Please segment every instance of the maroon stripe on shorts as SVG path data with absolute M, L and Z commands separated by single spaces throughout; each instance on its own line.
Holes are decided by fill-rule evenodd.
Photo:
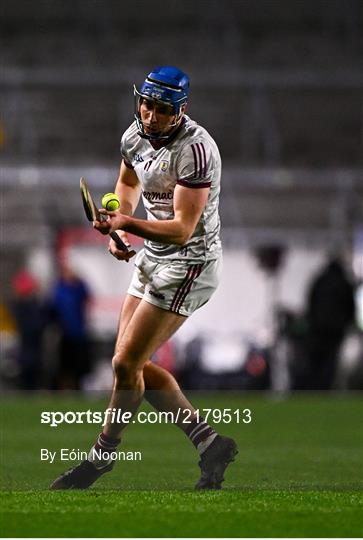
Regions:
M 185 287 L 181 297 L 178 302 L 177 310 L 178 312 L 190 291 L 194 281 L 195 281 L 200 274 L 202 270 L 203 264 L 199 264 L 201 265 L 196 265 L 196 268 L 191 279 L 188 282 Z
M 203 264 L 194 265 L 189 268 L 186 276 L 183 281 L 183 282 L 176 292 L 173 299 L 170 310 L 174 312 L 178 313 L 186 297 L 190 291 L 194 281 L 200 274 L 202 270 Z
M 177 290 L 174 296 L 171 304 L 170 311 L 176 311 L 176 308 L 178 301 L 179 298 L 188 282 L 188 281 L 193 274 L 194 270 L 194 265 L 189 268 L 185 277 L 183 281 Z

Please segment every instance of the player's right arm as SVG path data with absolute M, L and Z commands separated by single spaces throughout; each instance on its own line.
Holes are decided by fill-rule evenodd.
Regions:
M 126 166 L 124 160 L 121 163 L 119 175 L 116 183 L 115 192 L 119 197 L 120 201 L 120 209 L 121 213 L 132 216 L 139 202 L 141 191 L 140 183 L 134 170 Z
M 120 201 L 120 210 L 122 214 L 133 216 L 139 201 L 141 193 L 141 188 L 140 183 L 135 172 L 132 168 L 126 166 L 124 160 L 122 160 L 120 167 L 119 177 L 118 177 L 115 188 L 115 192 L 118 196 Z M 120 260 L 129 260 L 129 257 L 122 251 L 117 248 L 115 242 L 110 238 L 109 249 L 110 253 Z M 117 231 L 121 238 L 127 246 L 131 246 L 126 232 L 122 231 Z

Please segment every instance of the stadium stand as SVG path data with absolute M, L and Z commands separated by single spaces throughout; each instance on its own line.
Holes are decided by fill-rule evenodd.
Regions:
M 2 108 L 2 163 L 1 195 L 4 208 L 4 232 L 0 256 L 5 255 L 9 270 L 17 264 L 18 253 L 41 241 L 47 242 L 55 229 L 67 223 L 76 224 L 82 220 L 75 198 L 78 170 L 90 168 L 99 194 L 112 183 L 117 170 L 119 136 L 132 119 L 132 81 L 139 83 L 152 64 L 172 61 L 190 73 L 193 84 L 189 113 L 212 132 L 220 146 L 225 168 L 225 188 L 222 203 L 222 218 L 226 227 L 304 229 L 335 230 L 340 222 L 334 216 L 343 215 L 347 227 L 361 217 L 363 148 L 363 4 L 358 0 L 306 0 L 302 2 L 251 0 L 169 1 L 155 0 L 152 10 L 144 0 L 120 4 L 119 0 L 76 0 L 72 2 L 39 0 L 36 4 L 20 0 L 9 2 L 1 0 L 0 45 L 2 53 L 2 78 L 0 93 Z M 49 224 L 45 201 L 51 201 L 53 225 Z M 19 199 L 13 187 L 18 185 L 25 195 Z M 61 196 L 52 196 L 55 184 Z M 41 185 L 43 197 L 40 202 L 37 194 Z M 103 167 L 99 176 L 93 167 Z

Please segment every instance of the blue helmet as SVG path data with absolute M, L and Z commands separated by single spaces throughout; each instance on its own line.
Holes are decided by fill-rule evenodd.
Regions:
M 134 86 L 134 94 L 137 99 L 135 111 L 135 119 L 141 136 L 148 138 L 159 139 L 167 138 L 169 136 L 154 136 L 146 135 L 142 124 L 139 112 L 139 104 L 142 97 L 154 100 L 171 106 L 173 113 L 177 116 L 176 125 L 180 116 L 180 109 L 187 101 L 189 89 L 189 79 L 188 75 L 176 67 L 172 66 L 161 66 L 153 69 L 147 77 L 139 90 Z

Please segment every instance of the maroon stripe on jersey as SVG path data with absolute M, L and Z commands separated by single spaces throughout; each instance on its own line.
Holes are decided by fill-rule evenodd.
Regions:
M 134 167 L 128 162 L 124 159 L 125 160 L 123 160 L 126 167 L 130 169 L 134 169 Z
M 192 144 L 191 147 L 193 152 L 194 162 L 194 177 L 197 178 L 198 166 L 196 150 L 195 149 L 194 144 Z
M 210 187 L 211 185 L 211 181 L 207 182 L 200 183 L 196 184 L 195 183 L 181 180 L 177 180 L 177 182 L 176 183 L 185 187 L 194 188 L 201 188 Z
M 198 178 L 202 178 L 203 174 L 203 162 L 202 155 L 200 147 L 200 143 L 196 143 L 197 150 L 199 159 L 199 165 Z
M 196 265 L 196 269 L 191 278 L 185 286 L 184 290 L 178 302 L 177 309 L 178 312 L 180 308 L 184 302 L 191 289 L 193 283 L 199 276 L 202 270 L 203 264 L 199 264 L 201 265 Z
M 178 289 L 177 290 L 174 296 L 171 304 L 170 311 L 176 311 L 177 302 L 180 295 L 184 289 L 184 288 L 188 282 L 194 271 L 194 266 L 191 266 L 188 270 L 186 275 L 182 283 Z
M 204 144 L 202 143 L 200 143 L 201 149 L 202 147 L 203 159 L 204 166 L 203 168 L 203 172 L 202 174 L 204 178 L 206 176 L 207 166 L 206 152 L 205 151 Z

